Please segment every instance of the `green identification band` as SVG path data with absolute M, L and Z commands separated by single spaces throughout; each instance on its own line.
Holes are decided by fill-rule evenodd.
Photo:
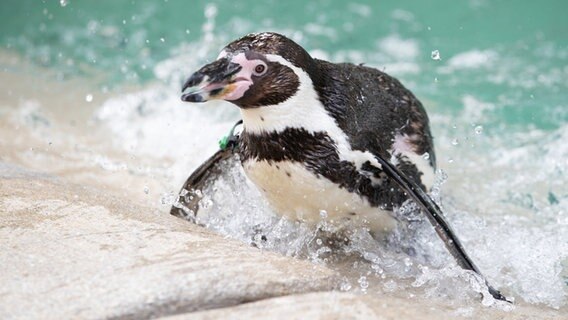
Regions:
M 225 136 L 218 141 L 219 147 L 221 150 L 225 150 L 227 148 L 229 140 L 229 136 Z
M 230 147 L 234 149 L 237 146 L 238 142 L 238 135 L 234 135 L 235 128 L 241 124 L 242 124 L 242 120 L 238 120 L 235 124 L 231 129 L 229 132 L 229 134 L 223 137 L 218 141 L 219 147 L 223 151 Z

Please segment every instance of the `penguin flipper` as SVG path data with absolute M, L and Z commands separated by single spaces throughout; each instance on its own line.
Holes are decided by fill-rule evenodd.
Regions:
M 222 162 L 231 159 L 237 155 L 231 150 L 227 149 L 224 150 L 220 149 L 196 169 L 186 180 L 179 193 L 179 199 L 171 206 L 170 214 L 175 216 L 194 221 L 199 209 L 199 203 L 202 198 L 202 193 L 197 191 L 201 191 L 207 187 L 207 183 L 215 180 L 224 173 Z M 184 196 L 189 193 L 192 195 L 188 197 Z
M 196 169 L 191 174 L 187 179 L 181 189 L 178 195 L 178 199 L 175 201 L 170 210 L 170 214 L 182 218 L 187 219 L 194 222 L 199 209 L 199 203 L 203 196 L 202 192 L 209 184 L 213 182 L 226 171 L 227 166 L 222 165 L 237 156 L 239 149 L 239 136 L 234 133 L 236 127 L 243 123 L 240 119 L 232 128 L 228 136 L 222 139 L 220 143 L 220 149 L 210 157 Z
M 484 280 L 490 294 L 496 299 L 512 303 L 496 289 L 491 286 L 471 259 L 466 252 L 463 246 L 446 220 L 440 208 L 426 192 L 412 181 L 402 172 L 389 162 L 377 154 L 376 159 L 381 164 L 383 172 L 385 172 L 389 178 L 393 179 L 399 187 L 407 193 L 419 206 L 430 222 L 450 253 L 454 258 L 458 265 L 464 269 L 473 271 L 479 275 Z

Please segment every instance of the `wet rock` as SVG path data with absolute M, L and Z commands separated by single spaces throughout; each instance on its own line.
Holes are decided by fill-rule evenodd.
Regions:
M 454 317 L 447 317 L 448 313 L 441 314 L 435 310 L 424 310 L 420 312 L 420 317 L 416 317 L 416 310 L 408 307 L 408 300 L 388 298 L 385 302 L 376 297 L 372 298 L 349 293 L 335 292 L 318 293 L 280 297 L 242 305 L 234 307 L 167 317 L 161 320 L 195 320 L 218 319 L 346 319 L 442 319 Z
M 65 181 L 2 164 L 0 168 L 0 297 L 0 318 L 34 318 L 38 319 L 85 318 L 145 318 L 228 306 L 278 296 L 313 291 L 330 290 L 336 286 L 336 274 L 329 269 L 275 254 L 261 251 L 222 237 L 162 212 L 133 203 L 128 199 L 115 198 L 97 190 L 71 184 Z
M 541 320 L 560 319 L 565 319 L 564 313 L 551 310 L 545 310 L 529 306 L 520 306 L 508 311 L 496 308 L 487 308 L 480 305 L 459 307 L 433 299 L 428 300 L 421 298 L 409 299 L 390 295 L 374 294 L 359 295 L 345 292 L 316 292 L 275 298 L 244 304 L 238 306 L 166 317 L 160 320 L 199 320 L 222 319 L 271 319 L 275 320 L 282 319 L 367 319 L 396 320 L 401 319 L 412 320 L 463 319 L 500 319 L 514 320 L 537 319 Z

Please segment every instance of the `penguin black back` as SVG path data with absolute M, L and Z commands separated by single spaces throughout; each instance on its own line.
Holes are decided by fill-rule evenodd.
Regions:
M 388 159 L 392 156 L 393 145 L 399 136 L 403 141 L 404 147 L 416 154 L 424 157 L 432 168 L 436 168 L 435 153 L 427 113 L 419 100 L 395 78 L 374 68 L 348 63 L 342 63 L 336 64 L 316 59 L 318 72 L 312 75 L 316 89 L 322 102 L 326 109 L 335 119 L 338 125 L 349 137 L 353 149 L 362 151 L 369 150 Z M 424 184 L 416 177 L 419 172 L 412 172 L 412 166 L 399 156 L 400 166 L 406 174 L 425 189 Z

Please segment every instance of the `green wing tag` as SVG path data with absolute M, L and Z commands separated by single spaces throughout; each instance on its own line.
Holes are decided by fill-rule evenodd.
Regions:
M 218 143 L 221 150 L 225 150 L 227 148 L 229 140 L 229 136 L 225 136 L 219 140 Z

